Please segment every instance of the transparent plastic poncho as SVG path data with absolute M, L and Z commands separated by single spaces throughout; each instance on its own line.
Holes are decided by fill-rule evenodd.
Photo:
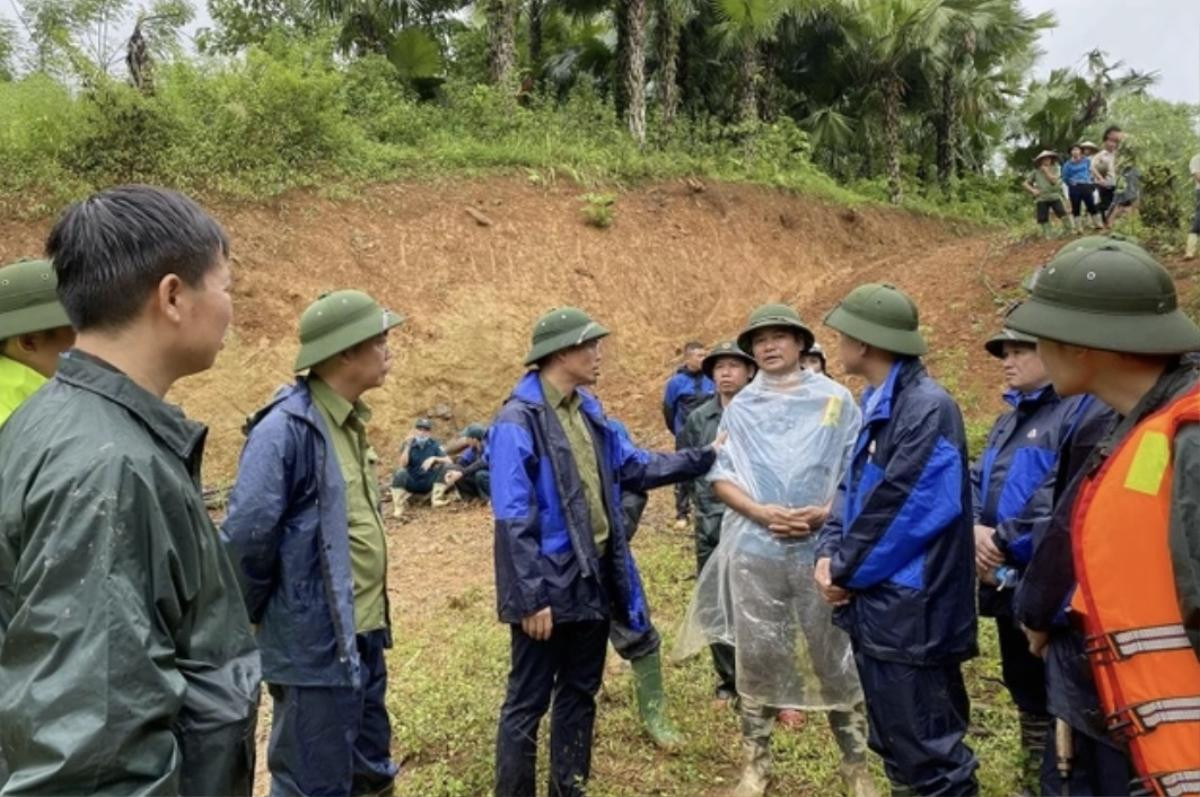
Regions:
M 720 642 L 735 646 L 737 690 L 742 699 L 777 708 L 814 709 L 847 709 L 863 699 L 847 635 L 832 624 L 832 609 L 822 598 L 813 578 L 816 534 L 802 538 L 784 539 L 739 513 L 725 509 L 720 542 L 699 577 L 673 654 L 678 660 L 693 655 L 709 644 Z M 825 376 L 801 371 L 780 378 L 761 373 L 736 396 L 724 413 L 720 428 L 729 435 L 707 480 L 732 482 L 757 502 L 792 508 L 830 504 L 850 459 L 862 416 L 849 391 Z

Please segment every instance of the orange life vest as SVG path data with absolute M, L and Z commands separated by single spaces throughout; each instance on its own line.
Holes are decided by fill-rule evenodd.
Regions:
M 1072 538 L 1075 573 L 1079 584 L 1071 608 L 1082 617 L 1087 640 L 1087 651 L 1109 732 L 1127 744 L 1144 789 L 1163 797 L 1200 794 L 1200 663 L 1183 627 L 1168 542 L 1173 480 L 1173 441 L 1180 425 L 1200 421 L 1200 387 L 1194 387 L 1159 411 L 1147 417 L 1120 443 L 1103 467 L 1082 486 L 1073 513 Z

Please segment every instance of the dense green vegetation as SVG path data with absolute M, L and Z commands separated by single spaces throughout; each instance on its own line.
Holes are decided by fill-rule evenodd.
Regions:
M 37 214 L 95 186 L 130 180 L 156 181 L 223 195 L 262 196 L 300 185 L 340 189 L 355 182 L 435 172 L 522 168 L 566 174 L 587 184 L 694 174 L 760 182 L 813 192 L 843 201 L 888 200 L 929 211 L 1000 222 L 1027 222 L 1028 202 L 1016 185 L 1034 150 L 1061 149 L 1115 121 L 1134 133 L 1130 141 L 1142 164 L 1179 177 L 1162 189 L 1183 202 L 1186 160 L 1198 146 L 1196 109 L 1145 96 L 1154 79 L 1093 51 L 1080 71 L 1058 70 L 1042 81 L 1029 79 L 1039 34 L 1056 23 L 1050 15 L 1029 16 L 1016 0 L 494 0 L 207 0 L 212 21 L 187 48 L 180 32 L 194 14 L 186 0 L 163 0 L 136 13 L 133 0 L 13 0 L 20 20 L 0 30 L 0 210 Z

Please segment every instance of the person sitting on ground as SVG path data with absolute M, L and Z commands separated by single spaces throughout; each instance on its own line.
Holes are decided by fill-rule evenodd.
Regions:
M 443 495 L 434 495 L 430 503 L 436 507 L 444 506 L 458 498 L 490 500 L 490 473 L 485 442 L 487 430 L 482 424 L 470 424 L 462 432 L 459 437 L 446 446 L 447 456 L 439 460 L 445 466 L 439 483 L 444 486 Z
M 1071 232 L 1072 228 L 1062 201 L 1060 170 L 1058 166 L 1058 154 L 1045 149 L 1035 157 L 1035 169 L 1029 173 L 1023 186 L 1035 199 L 1036 218 L 1044 237 L 1051 238 L 1050 216 L 1051 212 L 1061 221 L 1065 232 Z
M 1084 142 L 1070 147 L 1070 160 L 1062 166 L 1061 173 L 1063 182 L 1067 185 L 1071 205 L 1073 229 L 1077 232 L 1082 228 L 1080 220 L 1081 208 L 1085 206 L 1093 229 L 1102 227 L 1095 200 L 1095 186 L 1093 182 L 1091 161 L 1084 151 L 1095 152 L 1097 147 L 1090 142 Z
M 823 349 L 819 343 L 814 342 L 811 347 L 801 358 L 801 366 L 815 374 L 827 375 L 826 361 L 826 357 Z
M 401 519 L 411 494 L 427 495 L 440 500 L 445 490 L 445 485 L 440 483 L 445 454 L 440 443 L 431 436 L 432 422 L 424 417 L 416 422 L 412 435 L 402 444 L 398 469 L 393 474 L 391 494 L 393 501 L 393 518 Z

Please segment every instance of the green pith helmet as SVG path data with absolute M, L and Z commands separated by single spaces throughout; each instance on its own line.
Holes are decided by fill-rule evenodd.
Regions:
M 1035 283 L 1031 297 L 1011 311 L 1006 321 L 1006 327 L 1031 336 L 1090 348 L 1143 355 L 1171 355 L 1200 350 L 1200 328 L 1178 308 L 1176 289 L 1167 270 L 1155 260 L 1130 253 L 1114 245 L 1106 245 L 1091 251 L 1058 259 L 1047 265 Z
M 563 307 L 550 310 L 538 319 L 531 335 L 531 348 L 523 363 L 527 366 L 532 366 L 554 353 L 607 336 L 610 331 L 593 320 L 584 311 L 574 307 Z
M 988 340 L 985 344 L 985 348 L 988 353 L 997 358 L 1003 359 L 1004 355 L 1004 343 L 1018 343 L 1032 345 L 1036 345 L 1037 338 L 1006 328 L 999 333 Z
M 1053 262 L 1061 258 L 1077 256 L 1083 253 L 1090 252 L 1102 247 L 1111 245 L 1134 256 L 1153 261 L 1153 256 L 1131 239 L 1116 233 L 1109 233 L 1102 235 L 1093 235 L 1083 236 L 1067 243 L 1058 250 L 1049 262 Z M 1035 282 L 1048 264 L 1039 267 L 1022 281 L 1022 287 L 1026 290 L 1032 292 Z
M 797 331 L 801 334 L 803 351 L 807 351 L 814 343 L 814 335 L 798 313 L 790 306 L 780 303 L 769 303 L 758 307 L 750 316 L 746 326 L 738 335 L 736 343 L 745 352 L 752 352 L 753 332 L 770 327 L 783 327 Z
M 919 330 L 919 316 L 917 306 L 906 294 L 890 284 L 867 283 L 856 288 L 825 316 L 824 324 L 857 340 L 880 349 L 902 355 L 921 356 L 929 350 Z
M 757 367 L 754 358 L 745 351 L 734 341 L 723 341 L 712 348 L 702 362 L 702 371 L 709 379 L 713 379 L 713 371 L 718 360 L 722 358 L 735 358 L 743 361 L 752 367 Z
M 300 348 L 294 368 L 296 372 L 305 370 L 402 323 L 405 317 L 383 308 L 366 293 L 356 290 L 341 290 L 322 295 L 305 310 L 300 319 Z
M 480 424 L 470 424 L 465 427 L 461 434 L 462 437 L 468 438 L 481 441 L 485 438 L 487 432 L 486 427 Z
M 57 296 L 57 279 L 51 263 L 45 260 L 26 260 L 0 268 L 0 340 L 15 336 L 33 333 L 71 325 L 66 313 Z

